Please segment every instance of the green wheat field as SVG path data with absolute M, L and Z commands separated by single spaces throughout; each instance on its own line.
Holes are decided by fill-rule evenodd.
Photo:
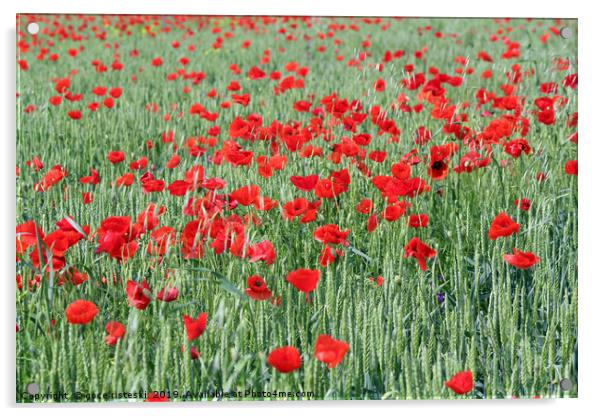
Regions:
M 17 19 L 16 324 L 16 402 L 37 402 L 255 400 L 466 399 L 578 397 L 577 312 L 577 22 L 573 20 L 279 17 L 18 15 Z M 29 35 L 28 24 L 35 21 L 41 31 Z

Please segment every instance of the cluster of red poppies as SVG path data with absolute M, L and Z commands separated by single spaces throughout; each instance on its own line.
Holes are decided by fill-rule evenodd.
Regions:
M 503 212 L 501 212 L 492 222 L 488 233 L 490 240 L 495 240 L 501 237 L 507 237 L 520 231 L 520 225 L 514 222 L 510 216 Z M 519 269 L 527 269 L 538 263 L 540 259 L 534 254 L 530 252 L 523 252 L 513 248 L 513 254 L 504 254 L 503 257 L 506 262 Z M 522 207 L 526 207 L 525 203 L 525 199 L 523 199 Z M 530 201 L 528 204 L 528 210 L 530 207 Z

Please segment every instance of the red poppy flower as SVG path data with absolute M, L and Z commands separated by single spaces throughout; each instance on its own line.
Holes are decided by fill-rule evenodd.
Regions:
M 453 141 L 447 144 L 439 146 L 432 146 L 430 152 L 430 161 L 427 167 L 427 172 L 432 179 L 437 180 L 442 180 L 447 176 L 448 170 L 448 163 L 449 157 L 457 150 L 457 146 Z
M 286 280 L 290 283 L 296 288 L 300 291 L 307 294 L 315 289 L 320 279 L 320 270 L 304 269 L 298 269 L 293 271 L 288 274 Z
M 70 282 L 75 286 L 77 286 L 89 280 L 89 276 L 85 273 L 81 272 L 74 267 L 71 268 L 65 272 L 65 277 L 67 277 Z
M 49 98 L 49 103 L 53 105 L 54 106 L 58 106 L 60 105 L 62 101 L 62 97 L 60 96 L 53 96 Z
M 41 181 L 34 184 L 34 190 L 38 192 L 43 192 L 47 191 L 52 187 L 64 179 L 67 175 L 67 171 L 59 165 L 55 165 L 45 174 Z
M 514 201 L 514 205 L 518 207 L 520 207 L 520 209 L 525 211 L 529 210 L 531 206 L 531 202 L 530 200 L 526 198 L 521 198 L 523 199 L 515 199 Z
M 540 258 L 533 253 L 529 252 L 522 252 L 513 247 L 513 254 L 504 254 L 503 257 L 506 262 L 515 267 L 519 269 L 528 269 L 539 262 Z
M 92 89 L 92 93 L 98 96 L 103 96 L 105 95 L 107 91 L 107 87 L 97 86 Z
M 303 198 L 298 198 L 294 200 L 287 203 L 282 206 L 283 210 L 283 215 L 287 220 L 291 220 L 298 216 L 302 215 L 306 212 L 310 205 L 310 203 L 307 199 Z
M 204 252 L 203 244 L 204 240 L 203 232 L 207 232 L 202 228 L 200 220 L 193 220 L 186 224 L 180 236 L 182 246 L 181 250 L 184 255 L 184 258 L 188 259 L 199 258 L 203 256 Z
M 39 158 L 38 156 L 34 156 L 31 161 L 26 161 L 26 165 L 33 168 L 36 172 L 44 168 L 42 167 L 44 166 L 42 162 Z
M 107 345 L 112 346 L 116 344 L 118 340 L 124 336 L 126 332 L 124 325 L 119 322 L 115 321 L 111 321 L 106 324 L 105 329 L 108 335 L 104 338 Z
M 271 198 L 265 197 L 259 197 L 253 204 L 256 209 L 262 211 L 268 211 L 278 206 L 278 201 L 270 199 Z
M 333 198 L 347 191 L 350 183 L 350 177 L 346 168 L 342 170 L 331 173 L 328 178 L 319 180 L 314 189 L 315 195 L 320 198 Z
M 247 75 L 251 80 L 256 80 L 265 78 L 266 75 L 265 72 L 258 67 L 256 66 L 252 66 L 254 67 L 251 67 Z
M 537 117 L 539 122 L 546 125 L 551 125 L 555 123 L 555 113 L 553 109 L 547 109 L 549 110 L 545 110 L 537 112 Z
M 343 360 L 349 349 L 349 344 L 343 341 L 337 340 L 326 334 L 323 334 L 318 336 L 315 347 L 314 352 L 316 359 L 327 364 L 328 368 L 334 368 Z
M 293 184 L 297 188 L 302 191 L 308 192 L 313 190 L 317 184 L 319 179 L 319 175 L 309 175 L 307 176 L 290 176 L 290 180 Z
M 126 285 L 126 292 L 128 299 L 129 304 L 139 310 L 144 310 L 148 305 L 151 301 L 151 291 L 149 286 L 146 281 L 139 283 L 129 280 Z
M 90 168 L 90 174 L 89 176 L 85 176 L 80 178 L 80 183 L 85 184 L 97 185 L 100 181 L 100 177 L 97 170 L 93 168 Z
M 169 287 L 162 288 L 159 292 L 156 297 L 157 300 L 167 302 L 171 302 L 177 300 L 179 292 L 177 288 L 175 287 L 171 287 L 167 286 Z
M 191 318 L 191 317 L 185 314 L 183 318 L 188 340 L 191 341 L 199 337 L 204 333 L 208 316 L 208 313 L 204 312 L 198 315 L 196 319 Z
M 175 180 L 177 181 L 172 182 L 167 188 L 171 195 L 178 196 L 183 196 L 189 191 L 193 189 L 192 184 L 186 181 L 182 180 Z
M 355 207 L 357 212 L 363 214 L 369 214 L 372 210 L 374 206 L 373 202 L 370 199 L 364 198 Z
M 445 385 L 456 393 L 462 395 L 466 394 L 473 390 L 474 386 L 473 376 L 471 370 L 465 370 L 467 371 L 458 372 L 447 381 Z
M 520 138 L 507 142 L 504 148 L 505 152 L 510 155 L 514 158 L 518 158 L 523 152 L 528 155 L 531 151 L 531 148 L 526 140 L 521 138 Z
M 138 227 L 141 234 L 146 232 L 155 228 L 159 225 L 159 221 L 158 217 L 165 212 L 165 207 L 161 206 L 157 207 L 154 203 L 149 203 L 143 211 L 137 216 L 136 221 L 133 228 Z
M 250 101 L 250 95 L 248 94 L 236 95 L 238 94 L 232 94 L 232 98 L 233 102 L 240 104 L 244 107 L 246 107 Z
M 245 289 L 245 293 L 250 297 L 255 300 L 264 300 L 272 298 L 272 292 L 268 288 L 263 278 L 257 275 L 253 275 L 248 278 L 247 283 L 248 287 Z
M 98 245 L 96 249 L 96 253 L 106 252 L 113 258 L 119 261 L 125 261 L 135 253 L 138 247 L 137 241 L 135 240 L 139 232 L 139 228 L 131 224 L 131 217 L 107 217 L 102 223 L 97 231 L 98 239 Z
M 178 154 L 173 154 L 169 160 L 166 164 L 166 168 L 171 169 L 175 168 L 176 167 L 180 164 L 180 158 Z
M 231 83 L 227 86 L 227 90 L 230 91 L 239 91 L 241 88 L 240 83 L 235 80 L 234 80 L 230 82 Z
M 506 213 L 502 212 L 497 215 L 495 219 L 493 220 L 488 233 L 489 239 L 494 240 L 500 237 L 506 237 L 519 232 L 520 228 L 519 224 L 514 222 Z
M 67 238 L 69 247 L 73 246 L 76 243 L 82 239 L 88 236 L 90 232 L 90 227 L 87 225 L 82 225 L 79 230 L 74 227 L 75 222 L 71 216 L 69 216 L 57 221 L 56 225 L 57 229 L 52 233 L 56 233 L 59 230 L 63 232 L 65 237 Z
M 31 246 L 35 245 L 38 241 L 38 240 L 42 241 L 45 237 L 42 228 L 38 226 L 35 222 L 31 220 L 24 223 L 16 226 L 16 251 L 17 255 L 22 254 Z
M 381 78 L 380 78 L 374 82 L 374 90 L 377 92 L 382 92 L 385 90 L 386 86 L 386 85 L 385 81 Z
M 161 57 L 156 57 L 152 59 L 151 64 L 152 66 L 157 67 L 161 66 L 163 63 L 163 61 Z
M 574 73 L 576 74 L 570 74 L 565 77 L 563 81 L 563 86 L 569 88 L 574 89 L 577 87 L 578 81 L 578 74 Z
M 436 255 L 436 251 L 424 243 L 417 237 L 413 237 L 404 248 L 405 251 L 404 258 L 413 257 L 418 261 L 419 266 L 422 271 L 427 271 L 426 259 L 430 259 Z
M 432 138 L 432 132 L 425 127 L 421 126 L 416 130 L 415 135 L 415 140 L 416 144 L 421 145 L 427 144 Z
M 339 253 L 339 250 L 335 250 L 325 244 L 323 248 L 319 257 L 319 262 L 322 267 L 326 267 L 334 262 L 336 259 L 335 253 Z
M 150 177 L 145 178 L 141 178 L 143 192 L 145 193 L 160 192 L 164 189 L 165 185 L 163 180 L 157 179 L 152 178 L 151 174 Z
M 115 87 L 110 89 L 109 94 L 112 97 L 116 99 L 120 98 L 122 94 L 122 89 L 118 87 Z
M 82 200 L 83 204 L 89 204 L 93 202 L 93 197 L 91 193 L 89 192 L 83 192 L 82 195 Z
M 311 108 L 312 103 L 308 101 L 301 100 L 296 102 L 295 102 L 293 106 L 294 109 L 299 112 L 308 112 Z
M 125 153 L 122 151 L 110 151 L 107 156 L 107 158 L 112 164 L 116 164 L 124 161 L 125 159 Z
M 251 186 L 246 186 L 238 189 L 234 191 L 230 194 L 230 198 L 244 206 L 248 206 L 254 204 L 258 201 L 260 192 L 260 188 L 256 185 L 249 185 Z
M 570 160 L 566 162 L 565 167 L 565 173 L 569 175 L 577 175 L 578 173 L 578 164 L 577 160 Z
M 340 229 L 338 225 L 332 224 L 326 224 L 328 225 L 321 226 L 316 229 L 313 234 L 314 239 L 325 244 L 341 244 L 346 247 L 349 243 L 345 240 L 351 231 L 348 229 L 344 231 Z
M 256 244 L 249 247 L 248 256 L 249 256 L 248 260 L 252 263 L 258 261 L 264 261 L 268 266 L 274 263 L 276 257 L 276 253 L 274 249 L 273 245 L 268 239 Z
M 151 255 L 162 256 L 165 254 L 168 247 L 174 245 L 176 239 L 175 235 L 175 231 L 172 227 L 163 226 L 165 227 L 160 227 L 153 230 L 150 236 L 150 240 L 147 246 L 147 253 Z
M 63 78 L 55 81 L 55 89 L 57 93 L 61 94 L 66 93 L 70 86 L 70 79 L 68 78 Z
M 408 225 L 413 228 L 423 227 L 427 227 L 429 218 L 427 214 L 411 214 L 408 219 Z
M 47 265 L 49 262 L 48 256 L 51 255 L 52 259 L 53 269 L 56 271 L 60 270 L 65 264 L 65 252 L 73 245 L 82 238 L 81 234 L 77 237 L 61 229 L 58 229 L 47 235 L 43 240 L 43 244 L 50 249 L 49 253 L 47 249 L 40 250 L 39 246 L 30 253 L 30 259 L 35 267 L 39 268 L 42 264 Z M 40 259 L 40 254 L 42 254 L 42 259 Z
M 132 185 L 135 179 L 134 175 L 132 173 L 128 172 L 124 174 L 124 175 L 117 178 L 116 179 L 115 183 L 117 187 L 121 187 L 125 186 L 127 187 Z
M 274 349 L 268 356 L 267 359 L 268 364 L 273 367 L 278 371 L 282 373 L 288 373 L 296 370 L 300 367 L 302 362 L 300 353 L 295 347 L 289 346 L 285 346 Z
M 131 170 L 140 170 L 145 169 L 148 163 L 148 159 L 146 157 L 142 157 L 139 159 L 131 162 L 129 166 Z
M 82 115 L 80 110 L 73 110 L 68 112 L 68 116 L 72 119 L 74 120 L 78 120 L 81 119 Z
M 487 166 L 491 160 L 489 157 L 483 157 L 477 152 L 471 151 L 462 156 L 460 160 L 459 165 L 454 168 L 454 171 L 458 173 L 471 173 L 473 170 Z
M 377 163 L 381 163 L 385 161 L 387 157 L 387 152 L 383 151 L 373 151 L 369 153 L 368 157 L 373 161 Z
M 389 222 L 393 222 L 399 219 L 403 215 L 404 215 L 406 211 L 406 207 L 410 205 L 404 201 L 399 201 L 399 202 L 392 204 L 387 205 L 381 216 L 384 219 Z
M 378 224 L 378 219 L 377 215 L 373 214 L 368 218 L 367 225 L 367 231 L 371 233 L 377 228 Z
M 75 301 L 68 305 L 65 311 L 66 317 L 69 323 L 74 324 L 85 325 L 89 323 L 94 319 L 98 312 L 98 308 L 93 302 L 85 300 L 80 300 Z
M 109 109 L 114 107 L 115 102 L 113 98 L 111 97 L 107 97 L 103 102 L 104 106 Z

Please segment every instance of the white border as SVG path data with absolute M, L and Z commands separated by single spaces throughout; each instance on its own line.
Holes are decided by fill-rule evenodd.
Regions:
M 86 413 L 106 415 L 108 411 L 148 415 L 172 413 L 184 414 L 305 415 L 338 412 L 361 414 L 374 410 L 384 414 L 421 414 L 504 415 L 510 413 L 543 413 L 547 415 L 590 414 L 597 406 L 602 386 L 600 309 L 602 293 L 600 266 L 596 260 L 600 255 L 602 232 L 600 228 L 600 168 L 602 153 L 601 99 L 602 65 L 599 52 L 602 22 L 591 3 L 572 1 L 529 2 L 524 0 L 505 0 L 493 2 L 445 1 L 415 1 L 397 2 L 382 0 L 347 1 L 301 0 L 224 0 L 202 1 L 186 0 L 149 1 L 99 0 L 95 2 L 60 0 L 21 1 L 8 5 L 5 0 L 0 4 L 3 29 L 2 98 L 0 111 L 3 133 L 1 158 L 2 192 L 9 203 L 2 204 L 2 286 L 3 304 L 1 317 L 3 332 L 0 395 L 8 414 L 29 414 L 36 410 L 52 415 L 57 414 L 65 415 Z M 84 410 L 75 406 L 14 407 L 15 364 L 14 359 L 14 237 L 15 107 L 14 103 L 15 89 L 15 14 L 25 12 L 35 13 L 188 14 L 242 14 L 403 16 L 526 17 L 570 17 L 579 19 L 579 121 L 581 138 L 579 156 L 579 361 L 579 399 L 546 401 L 538 400 L 449 402 L 445 401 L 379 402 L 250 403 L 191 404 L 184 406 L 148 406 L 111 408 L 87 406 Z

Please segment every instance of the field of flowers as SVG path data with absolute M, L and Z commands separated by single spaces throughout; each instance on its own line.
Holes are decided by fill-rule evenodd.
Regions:
M 16 402 L 93 401 L 500 398 L 577 397 L 577 21 L 548 20 L 384 18 L 18 15 L 17 19 Z M 33 20 L 41 27 L 35 36 L 26 31 Z

